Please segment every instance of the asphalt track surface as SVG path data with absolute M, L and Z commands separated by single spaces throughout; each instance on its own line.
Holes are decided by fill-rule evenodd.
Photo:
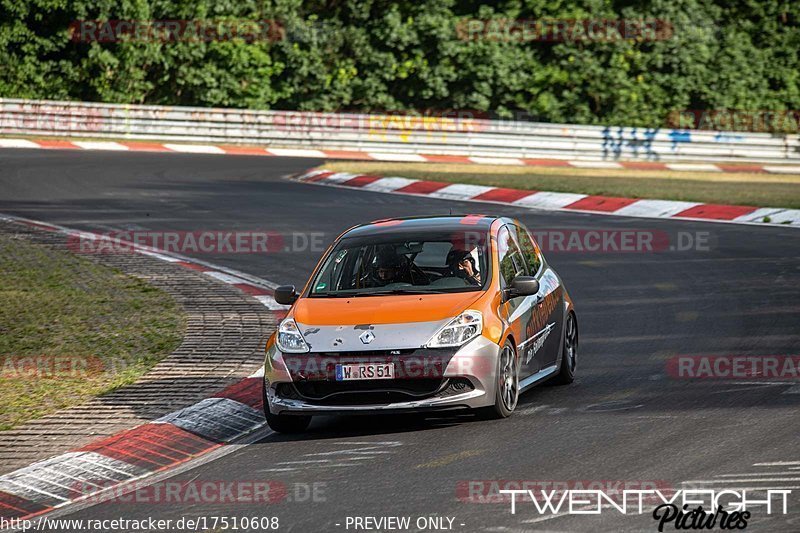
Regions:
M 325 244 L 350 225 L 390 216 L 482 212 L 516 216 L 532 229 L 651 229 L 677 245 L 678 233 L 707 235 L 710 248 L 653 252 L 549 252 L 548 259 L 564 278 L 577 306 L 581 335 L 577 381 L 566 387 L 542 386 L 525 393 L 514 417 L 500 421 L 480 421 L 469 415 L 426 417 L 327 417 L 316 419 L 307 434 L 295 437 L 273 435 L 178 475 L 179 480 L 279 481 L 289 489 L 288 498 L 274 505 L 235 503 L 105 503 L 73 512 L 68 518 L 179 518 L 183 516 L 279 516 L 282 531 L 346 531 L 347 516 L 453 516 L 453 531 L 656 531 L 656 523 L 649 514 L 624 516 L 606 508 L 601 515 L 540 516 L 530 503 L 521 502 L 514 516 L 508 503 L 465 502 L 458 483 L 473 480 L 563 481 L 629 481 L 684 488 L 683 481 L 705 488 L 794 488 L 787 515 L 766 515 L 763 508 L 750 518 L 748 531 L 800 531 L 800 386 L 796 382 L 674 379 L 666 371 L 667 360 L 676 355 L 788 355 L 800 352 L 800 233 L 798 229 L 595 216 L 577 213 L 547 212 L 301 184 L 283 177 L 319 164 L 320 160 L 168 154 L 6 150 L 0 152 L 0 211 L 87 230 L 263 230 L 289 234 L 318 234 Z M 200 254 L 196 257 L 278 282 L 302 285 L 320 254 L 299 243 L 298 250 L 269 254 Z M 310 501 L 304 490 L 315 485 L 318 495 Z

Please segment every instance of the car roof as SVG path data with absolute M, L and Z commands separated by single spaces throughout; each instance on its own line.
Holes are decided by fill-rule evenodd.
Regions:
M 379 234 L 384 235 L 422 232 L 429 231 L 453 231 L 478 230 L 488 231 L 491 227 L 492 223 L 500 217 L 495 216 L 478 214 L 470 214 L 466 215 L 452 215 L 424 216 L 382 219 L 356 226 L 343 234 L 342 238 L 358 237 Z

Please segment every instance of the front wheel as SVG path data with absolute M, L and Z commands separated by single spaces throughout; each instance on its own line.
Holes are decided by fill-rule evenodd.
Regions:
M 496 384 L 495 404 L 487 409 L 487 415 L 491 418 L 505 418 L 511 415 L 515 409 L 519 398 L 519 366 L 514 347 L 512 343 L 506 340 L 498 359 L 498 366 L 496 378 Z
M 269 404 L 266 392 L 267 386 L 265 382 L 262 388 L 263 410 L 268 426 L 274 431 L 280 433 L 299 433 L 305 431 L 309 425 L 312 417 L 307 415 L 275 415 L 270 412 Z
M 577 365 L 578 345 L 578 332 L 577 321 L 574 313 L 570 312 L 568 315 L 565 327 L 564 340 L 562 348 L 562 357 L 559 372 L 552 381 L 556 384 L 569 384 L 573 382 Z
M 280 433 L 299 433 L 305 431 L 311 422 L 311 416 L 303 415 L 277 415 L 270 413 L 266 413 L 266 419 L 269 426 L 273 431 Z

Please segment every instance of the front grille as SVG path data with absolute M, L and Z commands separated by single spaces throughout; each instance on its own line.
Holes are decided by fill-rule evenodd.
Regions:
M 278 396 L 289 399 L 300 399 L 309 403 L 321 405 L 367 405 L 376 404 L 381 405 L 411 401 L 435 397 L 446 397 L 466 392 L 475 389 L 467 378 L 426 378 L 419 379 L 368 380 L 360 381 L 333 381 L 329 380 L 296 382 L 280 384 L 277 389 Z
M 338 404 L 349 404 L 394 403 L 424 398 L 433 395 L 442 388 L 443 383 L 440 378 L 425 378 L 423 379 L 402 379 L 351 381 L 333 381 L 329 380 L 317 381 L 295 382 L 294 385 L 298 393 L 305 399 L 320 402 Z

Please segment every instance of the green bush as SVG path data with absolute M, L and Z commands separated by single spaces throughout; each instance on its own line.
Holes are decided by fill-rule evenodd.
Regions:
M 572 3 L 549 0 L 510 1 L 484 5 L 464 0 L 399 1 L 203 0 L 0 0 L 0 96 L 113 102 L 328 111 L 475 110 L 506 117 L 522 112 L 539 121 L 653 127 L 664 126 L 671 111 L 687 109 L 800 110 L 800 3 L 796 0 L 656 0 L 646 3 L 583 0 Z M 277 20 L 286 34 L 284 39 L 180 41 L 74 42 L 70 36 L 70 23 L 77 20 L 205 20 L 210 21 Z M 464 38 L 463 29 L 469 19 L 502 21 L 512 19 L 660 19 L 669 22 L 672 33 L 665 39 L 624 39 L 608 41 L 540 42 L 522 39 Z

